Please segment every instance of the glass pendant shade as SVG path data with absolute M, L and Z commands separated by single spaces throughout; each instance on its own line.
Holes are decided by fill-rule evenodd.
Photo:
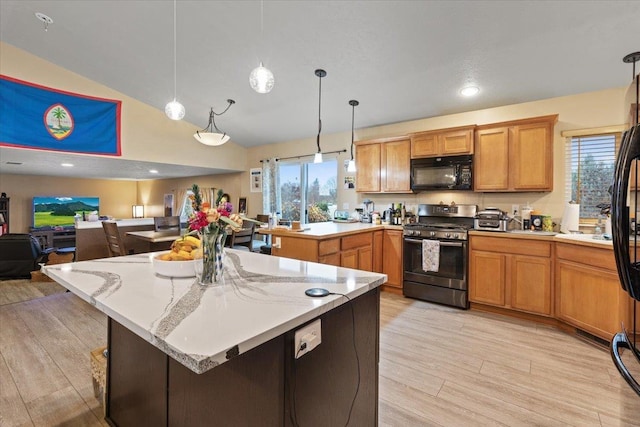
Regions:
M 192 136 L 199 142 L 205 145 L 212 146 L 217 146 L 222 145 L 228 141 L 229 141 L 230 137 L 229 135 L 220 133 L 204 132 L 197 132 Z
M 321 152 L 317 152 L 314 156 L 314 163 L 322 163 L 323 161 L 322 153 Z
M 264 67 L 262 61 L 259 66 L 252 71 L 249 77 L 250 86 L 254 90 L 259 93 L 269 93 L 273 88 L 275 82 L 273 73 L 268 69 Z
M 175 99 L 174 100 L 166 104 L 165 109 L 165 113 L 167 117 L 173 120 L 182 120 L 185 115 L 185 107 Z
M 347 170 L 349 172 L 356 172 L 356 167 L 355 162 L 352 158 L 348 163 Z

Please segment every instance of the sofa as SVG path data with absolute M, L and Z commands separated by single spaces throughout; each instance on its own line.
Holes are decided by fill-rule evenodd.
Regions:
M 56 249 L 43 250 L 38 240 L 29 234 L 14 233 L 10 233 L 0 236 L 0 279 L 12 279 L 31 278 L 31 272 L 41 269 L 39 263 L 46 263 L 48 259 L 48 253 Z

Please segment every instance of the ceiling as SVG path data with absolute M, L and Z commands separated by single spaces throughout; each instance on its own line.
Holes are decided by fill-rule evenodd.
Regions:
M 631 81 L 632 67 L 622 62 L 622 56 L 638 50 L 640 1 L 263 1 L 245 1 L 177 1 L 176 97 L 186 108 L 186 121 L 205 128 L 210 107 L 220 113 L 226 106 L 226 99 L 233 98 L 237 103 L 216 122 L 237 144 L 247 147 L 314 137 L 318 129 L 318 79 L 313 70 L 323 67 L 328 73 L 322 80 L 322 134 L 343 132 L 351 129 L 351 98 L 361 102 L 354 112 L 356 129 L 622 86 Z M 0 40 L 162 110 L 174 96 L 173 27 L 173 2 L 169 0 L 99 1 L 56 0 L 52 1 L 1 0 L 0 5 Z M 94 158 L 85 166 L 59 174 L 73 176 L 140 179 L 165 177 L 194 175 L 192 168 L 165 165 L 160 176 L 142 176 L 148 165 L 119 160 Z M 258 94 L 249 87 L 248 75 L 262 61 L 275 75 L 275 88 L 268 94 Z M 58 164 L 65 155 L 1 148 L 1 170 L 9 172 L 6 158 L 19 162 L 20 157 Z M 477 85 L 481 92 L 474 98 L 463 98 L 458 91 L 467 84 Z M 46 32 L 34 13 L 41 12 L 53 19 Z M 197 173 L 216 173 L 206 169 Z

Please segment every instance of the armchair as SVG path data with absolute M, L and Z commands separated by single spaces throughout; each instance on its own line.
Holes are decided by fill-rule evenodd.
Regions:
M 0 279 L 8 279 L 31 278 L 31 272 L 39 270 L 39 263 L 47 263 L 49 253 L 55 251 L 55 248 L 43 250 L 38 240 L 29 234 L 10 233 L 0 236 Z

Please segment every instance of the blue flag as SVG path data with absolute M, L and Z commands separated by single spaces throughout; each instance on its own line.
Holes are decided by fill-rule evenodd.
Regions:
M 86 154 L 95 154 L 121 156 L 120 131 L 120 121 L 121 101 L 97 98 L 53 89 L 12 78 L 4 75 L 0 75 L 0 145 L 15 147 L 62 151 Z

